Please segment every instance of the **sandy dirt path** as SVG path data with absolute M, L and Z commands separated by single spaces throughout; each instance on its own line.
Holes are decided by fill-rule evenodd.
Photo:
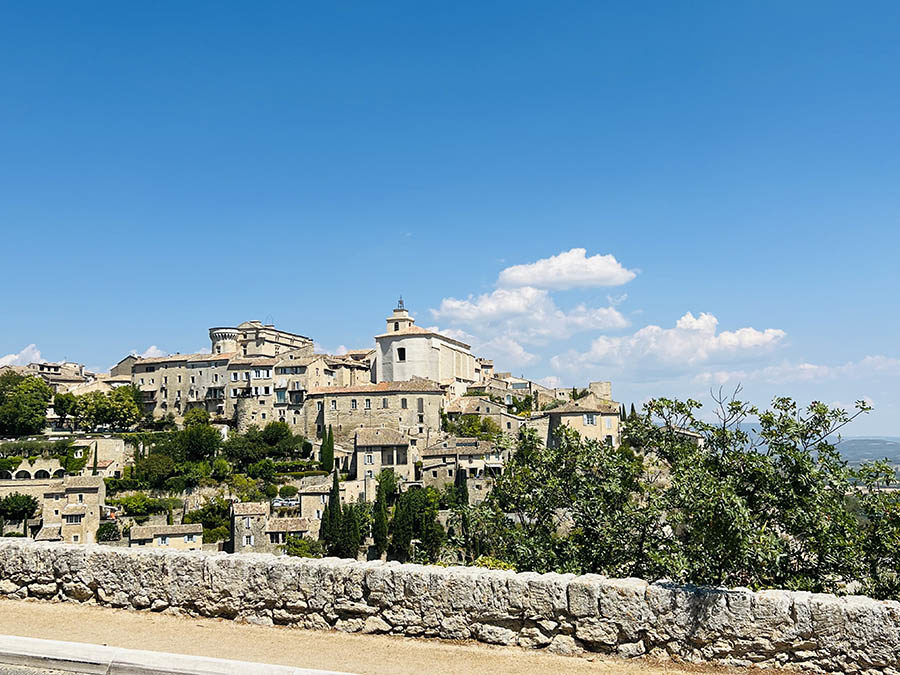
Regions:
M 624 660 L 597 656 L 593 658 L 567 657 L 523 649 L 379 635 L 367 635 L 238 624 L 224 620 L 182 617 L 67 603 L 53 603 L 0 599 L 0 634 L 100 644 L 127 648 L 169 652 L 377 675 L 427 673 L 437 675 L 460 673 L 485 675 L 511 673 L 528 675 L 688 673 L 739 673 L 740 669 L 719 669 L 636 660 Z

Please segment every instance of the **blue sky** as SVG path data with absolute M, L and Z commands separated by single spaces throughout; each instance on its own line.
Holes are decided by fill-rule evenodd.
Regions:
M 535 3 L 484 3 L 102 3 L 0 3 L 0 232 L 3 250 L 0 360 L 68 359 L 104 368 L 132 350 L 191 351 L 207 346 L 206 328 L 256 318 L 314 337 L 325 349 L 368 347 L 401 292 L 421 324 L 464 335 L 500 368 L 565 385 L 612 378 L 615 397 L 628 403 L 661 394 L 707 398 L 710 386 L 743 384 L 746 395 L 762 403 L 777 393 L 847 404 L 866 396 L 877 409 L 850 432 L 900 436 L 900 274 L 898 270 L 900 195 L 899 5 L 892 3 Z

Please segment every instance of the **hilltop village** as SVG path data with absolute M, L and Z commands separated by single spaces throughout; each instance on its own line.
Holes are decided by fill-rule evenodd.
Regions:
M 508 461 L 513 443 L 523 429 L 531 429 L 544 445 L 552 443 L 558 427 L 569 426 L 585 438 L 618 447 L 624 406 L 612 400 L 611 382 L 588 382 L 582 388 L 558 389 L 495 369 L 493 361 L 474 355 L 469 344 L 417 325 L 401 299 L 374 340 L 374 347 L 336 355 L 315 353 L 313 339 L 255 321 L 209 328 L 210 351 L 154 357 L 126 356 L 107 373 L 91 373 L 78 363 L 38 363 L 0 368 L 0 381 L 41 380 L 52 393 L 43 433 L 0 443 L 0 523 L 21 523 L 14 531 L 43 541 L 279 553 L 289 545 L 320 540 L 329 524 L 328 508 L 337 495 L 343 505 L 366 505 L 356 517 L 370 522 L 389 482 L 392 502 L 417 487 L 439 496 L 437 518 L 446 524 L 446 510 L 464 489 L 467 504 L 482 501 Z M 360 557 L 383 555 L 386 544 L 378 541 L 377 527 L 360 529 L 359 541 L 343 553 Z

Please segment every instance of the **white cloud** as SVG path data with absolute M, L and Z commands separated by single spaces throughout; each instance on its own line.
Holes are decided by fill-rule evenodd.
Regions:
M 528 365 L 538 360 L 538 356 L 526 350 L 517 340 L 507 335 L 499 335 L 487 341 L 483 341 L 477 336 L 460 329 L 442 329 L 437 326 L 431 326 L 426 329 L 469 344 L 476 355 L 492 359 L 498 364 L 500 372 L 508 367 Z
M 165 356 L 169 354 L 162 350 L 155 345 L 150 345 L 144 352 L 140 353 L 135 349 L 130 350 L 131 355 L 141 358 L 153 358 Z
M 619 329 L 626 327 L 629 323 L 615 307 L 590 308 L 583 304 L 578 305 L 568 312 L 559 309 L 547 290 L 527 287 L 507 289 L 503 288 L 476 297 L 470 296 L 466 299 L 444 298 L 438 310 L 431 310 L 434 318 L 452 323 L 477 326 L 485 333 L 513 337 L 522 342 L 541 342 L 551 339 L 562 339 L 580 331 Z
M 559 290 L 580 287 L 615 286 L 624 284 L 635 278 L 637 272 L 624 268 L 612 254 L 587 256 L 585 248 L 574 248 L 554 256 L 531 263 L 512 266 L 501 271 L 498 280 L 498 286 L 511 287 L 530 286 L 534 287 Z
M 0 356 L 0 366 L 17 365 L 27 365 L 30 363 L 38 363 L 45 362 L 35 344 L 29 344 L 17 353 L 11 353 L 4 356 Z
M 655 325 L 649 325 L 628 336 L 618 337 L 601 336 L 593 340 L 588 351 L 581 353 L 572 351 L 553 357 L 550 363 L 558 370 L 574 370 L 593 365 L 609 365 L 638 370 L 661 370 L 670 373 L 684 372 L 691 368 L 705 364 L 733 361 L 769 352 L 777 346 L 785 336 L 784 330 L 776 329 L 758 330 L 750 327 L 716 333 L 719 321 L 712 314 L 702 313 L 696 317 L 689 311 L 679 319 L 674 328 L 665 329 Z
M 541 378 L 537 380 L 538 383 L 550 388 L 556 389 L 561 387 L 561 379 L 557 376 L 552 375 Z
M 697 383 L 713 383 L 718 385 L 734 382 L 759 381 L 774 384 L 809 382 L 819 382 L 830 379 L 869 378 L 881 376 L 900 377 L 900 359 L 878 355 L 866 357 L 858 361 L 832 366 L 803 362 L 797 363 L 785 362 L 751 370 L 719 370 L 700 373 L 694 378 Z
M 333 350 L 330 350 L 320 343 L 314 341 L 314 352 L 318 354 L 343 355 L 347 353 L 348 349 L 343 343 Z

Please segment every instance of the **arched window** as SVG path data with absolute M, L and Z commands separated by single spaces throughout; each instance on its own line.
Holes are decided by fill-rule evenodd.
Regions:
M 34 477 L 36 479 L 46 479 L 50 478 L 50 472 L 42 469 L 35 472 Z
M 15 475 L 15 479 L 20 480 L 31 480 L 31 475 L 28 471 L 20 470 Z
M 394 325 L 394 329 L 395 331 L 399 331 L 399 322 L 395 322 Z

